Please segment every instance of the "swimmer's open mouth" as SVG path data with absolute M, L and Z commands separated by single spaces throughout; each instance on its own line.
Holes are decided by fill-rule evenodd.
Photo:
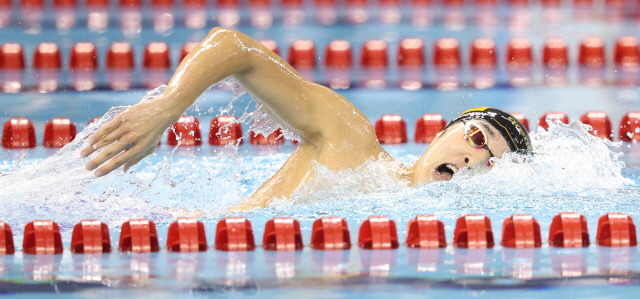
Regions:
M 438 179 L 447 181 L 452 179 L 453 175 L 459 170 L 458 166 L 452 163 L 443 163 L 438 166 L 438 167 L 434 169 L 434 174 Z

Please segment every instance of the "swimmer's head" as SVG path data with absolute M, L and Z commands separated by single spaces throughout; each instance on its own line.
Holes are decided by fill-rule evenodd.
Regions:
M 523 125 L 511 115 L 495 108 L 481 107 L 468 110 L 452 120 L 436 137 L 427 150 L 412 169 L 412 179 L 414 185 L 441 180 L 450 180 L 461 168 L 479 166 L 491 166 L 490 158 L 494 157 L 501 158 L 505 152 L 519 152 L 523 153 L 530 152 L 532 148 L 529 136 Z

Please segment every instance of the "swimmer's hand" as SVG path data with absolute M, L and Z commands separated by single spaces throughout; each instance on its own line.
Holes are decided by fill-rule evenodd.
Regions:
M 105 149 L 86 164 L 85 168 L 90 171 L 97 169 L 94 173 L 98 177 L 103 176 L 123 165 L 124 172 L 154 151 L 166 128 L 174 124 L 179 118 L 183 111 L 174 104 L 175 102 L 164 96 L 159 98 L 134 105 L 118 115 L 112 120 L 96 131 L 88 140 L 88 145 L 81 152 L 81 157 L 86 157 L 104 147 Z

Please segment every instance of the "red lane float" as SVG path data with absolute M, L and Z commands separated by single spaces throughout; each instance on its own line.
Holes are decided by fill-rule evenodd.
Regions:
M 12 118 L 4 123 L 3 129 L 2 140 L 2 146 L 5 148 L 31 148 L 36 147 L 36 138 L 34 126 L 32 122 L 28 119 L 24 117 L 15 117 L 17 118 Z
M 501 245 L 505 247 L 514 248 L 536 248 L 541 247 L 542 243 L 541 238 L 540 227 L 535 218 L 528 214 L 515 214 L 510 217 L 506 218 L 503 222 Z
M 563 39 L 555 38 L 551 38 L 546 41 L 543 50 L 543 54 L 542 61 L 544 66 L 553 69 L 566 68 L 568 64 L 568 49 L 566 44 Z
M 211 120 L 209 135 L 209 145 L 216 145 L 239 144 L 243 144 L 243 134 L 241 124 L 237 122 L 237 118 L 234 116 L 219 116 Z
M 273 40 L 269 39 L 261 39 L 263 40 L 259 40 L 259 43 L 276 54 L 279 55 L 279 48 L 277 42 Z
M 215 249 L 225 251 L 253 251 L 256 247 L 253 232 L 250 221 L 242 217 L 228 217 L 221 220 L 217 223 L 214 247 Z
M 277 129 L 266 137 L 261 134 L 256 134 L 252 131 L 249 131 L 249 140 L 250 144 L 255 145 L 280 145 L 284 144 L 284 137 L 281 130 Z
M 179 144 L 182 146 L 198 146 L 202 144 L 202 140 L 199 125 L 199 121 L 196 117 L 190 116 L 182 116 L 173 126 L 169 128 L 168 132 L 167 143 L 171 146 L 176 146 Z
M 276 217 L 266 222 L 263 238 L 263 243 L 262 245 L 265 250 L 287 251 L 298 250 L 302 250 L 303 246 L 302 238 L 300 230 L 300 225 L 298 221 L 292 218 L 286 217 Z
M 521 113 L 517 112 L 513 112 L 511 113 L 510 113 L 513 117 L 521 123 L 528 132 L 530 131 L 528 119 Z
M 460 67 L 461 62 L 460 57 L 459 42 L 455 39 L 451 38 L 443 38 L 436 41 L 434 45 L 433 52 L 433 62 L 434 66 L 441 68 L 456 68 Z
M 164 42 L 152 42 L 146 45 L 143 56 L 143 65 L 145 68 L 160 69 L 166 69 L 170 67 L 170 49 L 168 44 Z
M 546 130 L 548 130 L 549 124 L 548 126 L 547 119 L 549 119 L 554 122 L 557 121 L 567 124 L 569 123 L 569 117 L 563 112 L 549 112 L 542 115 L 539 120 L 539 126 L 540 126 Z
M 27 224 L 24 231 L 23 248 L 23 252 L 29 254 L 61 254 L 63 251 L 63 247 L 61 238 L 60 229 L 57 223 L 50 220 L 37 220 Z
M 418 143 L 431 143 L 435 138 L 437 134 L 443 130 L 447 123 L 445 119 L 439 114 L 435 113 L 426 113 L 420 118 L 416 121 L 414 137 L 414 141 Z
M 89 42 L 77 42 L 71 49 L 70 56 L 70 60 L 69 64 L 71 69 L 88 70 L 94 70 L 98 68 L 98 59 L 97 48 L 93 43 Z
M 580 45 L 579 52 L 579 63 L 582 67 L 593 68 L 601 68 L 605 66 L 605 55 L 604 42 L 601 38 L 597 37 L 587 37 L 582 40 Z
M 180 61 L 184 60 L 184 58 L 200 43 L 196 42 L 187 42 L 182 45 L 180 52 Z
M 497 64 L 496 49 L 495 43 L 492 39 L 480 38 L 473 41 L 471 46 L 470 65 L 476 68 L 495 68 Z
M 131 69 L 135 67 L 135 60 L 134 56 L 133 49 L 130 43 L 126 42 L 114 42 L 109 48 L 107 54 L 106 61 L 106 65 L 108 68 L 125 69 Z
M 75 124 L 67 118 L 58 117 L 54 118 L 45 124 L 44 136 L 43 141 L 43 146 L 53 148 L 60 148 L 73 141 L 76 135 L 77 130 Z
M 297 40 L 292 42 L 289 48 L 289 52 L 288 61 L 290 65 L 297 69 L 301 68 L 304 69 L 310 69 L 316 67 L 315 43 L 311 40 Z
M 54 43 L 48 42 L 43 42 L 38 45 L 34 53 L 33 64 L 33 68 L 38 69 L 60 69 L 62 65 L 61 60 L 61 54 L 58 45 Z
M 312 227 L 311 240 L 310 247 L 319 250 L 346 250 L 351 248 L 350 234 L 346 220 L 339 217 L 323 217 L 323 218 L 315 220 Z
M 506 64 L 508 68 L 527 68 L 532 66 L 533 62 L 532 48 L 531 43 L 528 39 L 517 38 L 510 41 L 507 46 Z
M 598 223 L 598 228 L 596 236 L 596 243 L 601 246 L 616 247 L 622 247 L 637 246 L 636 228 L 631 217 L 623 213 L 609 213 L 600 217 Z
M 24 54 L 22 45 L 18 43 L 4 43 L 0 48 L 0 69 L 25 69 Z
M 484 215 L 478 214 L 471 214 L 460 217 L 457 221 L 454 232 L 454 238 L 453 245 L 460 248 L 490 248 L 494 247 L 494 239 L 490 219 Z
M 119 250 L 123 252 L 132 252 L 141 253 L 158 252 L 160 248 L 158 241 L 156 226 L 154 222 L 146 219 L 133 219 L 123 224 L 121 230 L 119 245 Z
M 550 226 L 549 237 L 548 242 L 550 246 L 557 247 L 566 247 L 571 248 L 588 247 L 590 243 L 586 219 L 583 215 L 576 213 L 560 213 L 554 217 Z
M 361 52 L 361 66 L 365 67 L 380 68 L 386 68 L 388 64 L 387 47 L 386 41 L 382 40 L 368 40 L 363 44 Z
M 611 122 L 609 118 L 605 112 L 599 111 L 591 111 L 584 114 L 580 117 L 580 121 L 585 124 L 590 125 L 592 128 L 591 134 L 599 138 L 612 140 L 613 134 Z
M 174 222 L 169 226 L 167 238 L 167 250 L 173 252 L 193 252 L 206 251 L 208 246 L 206 240 L 205 229 L 203 223 L 193 218 L 178 218 L 178 220 Z
M 1 221 L 0 222 L 0 256 L 3 255 L 8 255 L 13 254 L 15 253 L 15 249 L 12 232 L 11 228 L 8 224 Z
M 111 246 L 108 226 L 99 220 L 83 220 L 74 226 L 72 234 L 71 246 L 71 250 L 73 253 L 88 254 L 92 254 L 107 253 L 111 252 Z
M 387 144 L 398 144 L 407 142 L 406 123 L 398 114 L 385 114 L 380 119 L 376 120 L 375 125 L 376 136 L 380 143 Z
M 410 220 L 407 225 L 407 231 L 406 246 L 411 248 L 430 249 L 446 247 L 446 238 L 444 228 L 444 224 L 433 215 L 419 215 Z
M 365 249 L 395 249 L 399 247 L 396 225 L 394 221 L 384 216 L 372 216 L 363 222 L 359 229 L 358 242 L 358 247 Z
M 348 68 L 352 66 L 352 58 L 351 47 L 350 43 L 346 40 L 333 40 L 326 45 L 325 52 L 325 66 L 331 68 Z
M 631 111 L 624 115 L 620 122 L 619 127 L 619 140 L 626 142 L 636 142 L 640 141 L 640 111 Z
M 403 67 L 412 67 L 421 68 L 425 65 L 424 50 L 424 43 L 421 39 L 417 38 L 407 38 L 400 41 L 398 50 L 397 59 L 398 66 Z
M 617 67 L 627 70 L 637 70 L 640 65 L 640 49 L 639 42 L 637 38 L 632 36 L 624 36 L 617 39 L 614 52 L 614 61 Z

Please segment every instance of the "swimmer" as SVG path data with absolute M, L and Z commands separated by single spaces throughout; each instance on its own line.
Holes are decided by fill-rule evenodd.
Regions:
M 393 159 L 381 146 L 376 137 L 374 127 L 362 113 L 340 94 L 326 87 L 307 80 L 279 56 L 244 34 L 230 29 L 214 28 L 186 57 L 178 67 L 161 97 L 131 106 L 95 132 L 88 140 L 88 145 L 80 153 L 85 158 L 100 149 L 105 148 L 86 164 L 86 169 L 101 177 L 122 166 L 125 171 L 153 152 L 166 129 L 175 123 L 200 94 L 213 84 L 232 76 L 255 100 L 270 117 L 301 137 L 300 145 L 280 169 L 247 200 L 238 209 L 243 210 L 267 206 L 274 197 L 291 197 L 292 193 L 314 176 L 314 163 L 318 163 L 333 171 L 357 167 L 370 160 Z M 501 158 L 506 151 L 531 151 L 531 144 L 526 129 L 512 116 L 499 110 L 485 107 L 468 110 L 450 122 L 413 166 L 400 171 L 397 176 L 413 186 L 450 179 L 462 168 L 476 165 L 491 166 L 490 157 Z

